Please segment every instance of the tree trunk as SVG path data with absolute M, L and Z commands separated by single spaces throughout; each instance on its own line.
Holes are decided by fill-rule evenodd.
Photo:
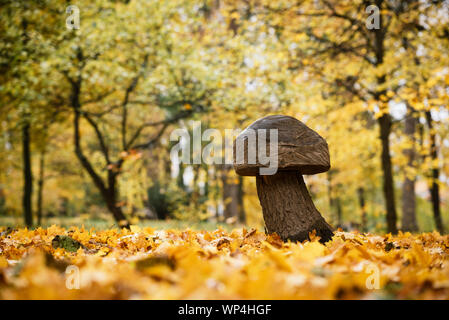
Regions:
M 45 166 L 44 168 L 45 160 L 45 150 L 42 150 L 40 154 L 39 169 L 38 189 L 37 196 L 37 222 L 40 227 L 42 221 L 43 199 L 44 176 L 44 172 Z
M 203 195 L 204 200 L 203 202 L 207 201 L 209 196 L 209 186 L 210 182 L 209 180 L 210 178 L 209 169 L 207 165 L 206 164 L 203 168 L 205 172 L 204 192 Z
M 328 193 L 329 205 L 329 209 L 332 221 L 337 227 L 338 229 L 339 224 L 337 216 L 334 213 L 334 205 L 335 201 L 333 197 L 332 190 L 332 170 L 329 170 L 327 173 L 328 187 Z
M 392 169 L 391 157 L 390 152 L 390 145 L 389 138 L 391 130 L 391 117 L 388 113 L 384 113 L 378 120 L 380 128 L 380 136 L 382 144 L 382 166 L 384 178 L 383 185 L 384 198 L 385 198 L 387 214 L 386 213 L 387 231 L 388 232 L 395 234 L 397 233 L 397 225 L 396 227 L 397 216 L 395 204 L 394 185 Z
M 237 178 L 239 179 L 238 190 L 238 212 L 239 222 L 243 224 L 247 223 L 246 222 L 246 213 L 244 207 L 244 193 L 243 178 L 244 177 L 240 176 Z
M 418 231 L 418 227 L 416 217 L 416 207 L 415 184 L 416 178 L 410 174 L 414 174 L 413 170 L 415 167 L 415 143 L 416 119 L 414 115 L 414 110 L 407 104 L 407 114 L 405 120 L 404 134 L 411 144 L 410 148 L 406 148 L 403 152 L 407 159 L 407 165 L 404 172 L 405 175 L 402 188 L 402 229 L 405 231 L 409 231 L 414 232 Z
M 222 174 L 223 193 L 224 215 L 225 219 L 234 217 L 238 218 L 239 214 L 239 203 L 238 199 L 239 195 L 239 184 L 234 181 L 230 181 L 229 175 L 233 166 L 227 165 L 223 165 Z
M 340 197 L 336 197 L 335 201 L 336 205 L 337 221 L 338 225 L 341 226 L 342 226 L 343 221 L 342 220 L 343 211 L 342 208 Z
M 220 197 L 219 199 L 220 191 L 220 182 L 219 171 L 218 166 L 215 166 L 213 170 L 213 176 L 212 174 L 213 184 L 213 195 L 215 207 L 215 217 L 217 221 L 220 221 L 221 217 L 220 216 Z
M 394 189 L 394 185 L 391 160 L 389 139 L 392 124 L 391 117 L 387 110 L 383 110 L 384 112 L 382 116 L 378 120 L 380 128 L 380 137 L 382 144 L 382 155 L 381 155 L 383 174 L 384 175 L 383 188 L 387 214 L 386 213 L 387 231 L 394 234 L 397 233 L 397 225 L 396 227 L 397 216 L 395 204 Z M 378 66 L 383 64 L 385 51 L 384 44 L 386 29 L 383 23 L 383 18 L 381 14 L 379 17 L 379 28 L 373 29 L 374 35 L 373 43 L 375 58 L 374 66 Z M 374 98 L 378 101 L 382 108 L 386 108 L 385 103 L 381 98 L 385 93 L 385 89 L 382 88 L 386 81 L 386 74 L 381 75 L 377 76 L 377 83 L 379 90 L 374 94 Z M 375 3 L 378 8 L 382 10 L 384 0 L 376 0 Z
M 117 177 L 118 177 L 117 173 L 112 170 L 108 170 L 108 185 L 106 193 L 103 197 L 106 202 L 110 212 L 112 212 L 115 219 L 118 223 L 120 227 L 129 228 L 131 224 L 129 223 L 120 206 L 117 205 L 118 201 L 117 187 Z
M 5 203 L 6 205 L 6 200 L 4 188 L 1 185 L 0 188 L 0 215 L 4 215 L 6 212 Z
M 111 195 L 107 195 L 106 203 L 108 210 L 112 213 L 114 218 L 119 225 L 120 227 L 129 228 L 129 224 L 126 217 L 121 209 L 121 207 L 117 206 L 117 202 L 115 197 Z
M 363 187 L 359 187 L 357 191 L 358 193 L 359 204 L 361 212 L 361 227 L 363 232 L 366 232 L 367 230 L 367 215 L 366 208 L 365 195 L 365 191 Z
M 441 215 L 440 206 L 439 183 L 438 185 L 439 173 L 439 167 L 434 165 L 438 158 L 438 153 L 436 143 L 436 136 L 433 127 L 432 119 L 430 111 L 426 111 L 426 117 L 427 125 L 429 129 L 430 143 L 431 148 L 430 153 L 432 164 L 432 168 L 431 175 L 432 181 L 429 192 L 430 190 L 432 204 L 435 223 L 436 228 L 442 235 L 444 232 L 444 228 Z
M 342 209 L 341 202 L 339 197 L 334 197 L 333 192 L 334 194 L 334 188 L 332 188 L 332 180 L 333 170 L 330 170 L 327 172 L 328 188 L 329 207 L 332 219 L 337 228 L 342 227 Z M 336 186 L 336 190 L 338 191 L 339 187 L 340 186 Z
M 184 177 L 184 167 L 182 163 L 180 161 L 178 167 L 179 168 L 177 178 L 177 184 L 180 189 L 185 190 Z
M 30 135 L 30 124 L 28 120 L 26 120 L 22 127 L 22 136 L 23 158 L 23 175 L 24 179 L 23 204 L 24 220 L 27 227 L 32 227 L 33 223 L 32 210 L 32 187 L 33 181 L 31 164 Z
M 116 183 L 118 174 L 114 170 L 120 171 L 119 167 L 108 168 L 107 185 L 100 175 L 96 171 L 86 156 L 84 155 L 81 144 L 80 124 L 81 118 L 81 106 L 80 102 L 81 78 L 79 78 L 77 82 L 71 82 L 72 86 L 71 103 L 74 113 L 73 126 L 74 124 L 74 136 L 75 154 L 83 167 L 89 175 L 97 188 L 106 204 L 107 207 L 120 227 L 129 228 L 130 225 L 122 211 L 117 205 Z
M 199 181 L 201 166 L 199 165 L 194 165 L 192 166 L 193 172 L 193 181 L 192 192 L 190 196 L 190 201 L 198 205 L 200 200 L 200 190 Z
M 301 174 L 293 171 L 282 171 L 270 176 L 256 176 L 257 190 L 259 198 L 263 211 L 264 219 L 268 233 L 272 233 L 276 232 L 283 240 L 302 241 L 309 239 L 309 233 L 315 230 L 317 235 L 321 238 L 321 242 L 329 241 L 333 235 L 332 229 L 322 217 L 318 210 L 315 207 L 307 189 L 305 183 Z

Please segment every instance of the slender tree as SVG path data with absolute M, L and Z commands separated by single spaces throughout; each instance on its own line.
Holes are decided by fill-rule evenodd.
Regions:
M 409 145 L 403 152 L 406 158 L 407 163 L 404 172 L 404 179 L 402 187 L 402 229 L 406 231 L 411 231 L 415 232 L 418 231 L 418 227 L 416 217 L 416 197 L 415 193 L 416 169 L 415 159 L 416 157 L 415 142 L 416 122 L 416 112 L 411 106 L 407 104 L 407 112 L 404 125 L 404 134 Z
M 436 141 L 436 136 L 434 131 L 431 113 L 429 110 L 425 112 L 427 124 L 429 132 L 430 146 L 430 157 L 432 161 L 431 176 L 431 182 L 429 192 L 430 190 L 434 219 L 436 228 L 440 233 L 444 233 L 444 228 L 441 215 L 440 204 L 440 197 L 439 184 L 438 184 L 440 172 L 438 166 L 434 164 L 438 161 L 438 151 Z

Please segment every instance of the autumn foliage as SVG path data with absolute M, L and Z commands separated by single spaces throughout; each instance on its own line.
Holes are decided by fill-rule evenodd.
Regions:
M 162 0 L 152 1 L 130 0 L 29 0 L 3 1 L 0 7 L 0 268 L 0 299 L 449 299 L 449 289 L 449 75 L 449 1 L 411 0 L 300 0 Z M 278 115 L 290 116 L 301 121 L 325 140 L 325 152 L 311 153 L 309 140 L 297 132 L 294 138 L 306 143 L 307 157 L 324 155 L 326 172 L 303 178 L 287 173 L 297 159 L 280 169 L 276 177 L 241 177 L 227 158 L 234 139 L 228 133 L 247 128 L 258 119 Z M 317 223 L 317 209 L 336 234 Z M 307 230 L 292 227 L 310 219 Z M 298 149 L 284 138 L 286 150 Z M 286 239 L 309 240 L 301 243 L 282 242 Z
M 435 232 L 416 235 L 401 232 L 398 236 L 337 232 L 332 241 L 323 245 L 311 234 L 311 240 L 300 243 L 284 243 L 275 235 L 266 235 L 254 229 L 236 229 L 230 232 L 219 229 L 210 232 L 187 230 L 183 231 L 133 227 L 129 230 L 98 230 L 72 227 L 68 230 L 55 226 L 46 229 L 26 230 L 3 230 L 0 237 L 0 299 L 248 299 L 382 299 L 386 298 L 449 299 L 449 236 L 442 236 Z M 79 289 L 68 289 L 67 283 L 72 275 L 67 271 L 69 266 L 76 266 L 79 271 Z M 71 240 L 80 247 L 76 251 L 59 246 L 54 240 L 57 236 Z

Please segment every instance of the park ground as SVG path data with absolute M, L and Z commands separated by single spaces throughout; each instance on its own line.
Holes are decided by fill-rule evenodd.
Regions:
M 89 227 L 73 227 L 65 228 L 54 225 L 44 228 L 33 229 L 0 227 L 0 299 L 7 299 L 449 299 L 449 236 L 441 236 L 437 232 L 420 234 L 400 233 L 396 236 L 337 231 L 331 241 L 322 245 L 312 233 L 311 240 L 300 243 L 283 242 L 276 234 L 268 235 L 255 229 L 206 225 L 188 227 L 177 222 L 155 223 L 151 226 L 132 226 L 130 230 L 111 228 L 96 229 L 90 226 L 95 222 L 88 222 Z

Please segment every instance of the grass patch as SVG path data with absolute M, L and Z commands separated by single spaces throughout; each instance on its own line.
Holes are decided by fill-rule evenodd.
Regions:
M 171 229 L 183 230 L 189 228 L 193 230 L 204 230 L 211 231 L 221 227 L 228 231 L 237 227 L 241 227 L 241 225 L 231 225 L 224 223 L 218 223 L 210 221 L 196 221 L 174 220 L 141 220 L 137 225 L 141 227 L 150 227 L 158 230 Z M 48 218 L 40 225 L 35 225 L 35 228 L 39 227 L 46 228 L 52 225 L 57 225 L 66 228 L 70 228 L 71 226 L 75 226 L 79 227 L 83 226 L 88 229 L 93 228 L 97 230 L 104 230 L 113 228 L 117 228 L 117 224 L 111 219 L 92 218 L 72 217 L 56 217 L 54 218 Z M 23 228 L 24 224 L 22 217 L 0 217 L 0 227 Z

